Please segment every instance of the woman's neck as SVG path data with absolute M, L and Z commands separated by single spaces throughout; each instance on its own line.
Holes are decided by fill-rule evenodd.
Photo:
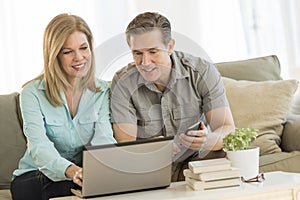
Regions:
M 80 88 L 76 88 L 72 87 L 74 88 L 69 88 L 65 90 L 65 94 L 69 111 L 72 118 L 74 118 L 77 113 L 79 104 L 83 91 L 84 90 Z

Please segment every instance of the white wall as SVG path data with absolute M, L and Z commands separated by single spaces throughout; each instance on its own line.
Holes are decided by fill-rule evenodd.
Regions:
M 7 93 L 20 90 L 22 84 L 40 73 L 43 68 L 42 45 L 43 33 L 45 28 L 48 23 L 54 16 L 63 12 L 69 12 L 80 16 L 85 19 L 90 26 L 94 34 L 96 48 L 104 44 L 108 41 L 124 33 L 127 25 L 137 14 L 147 11 L 154 11 L 159 12 L 169 18 L 174 32 L 181 34 L 197 44 L 204 49 L 213 62 L 232 61 L 230 60 L 245 59 L 254 56 L 262 56 L 275 53 L 280 57 L 287 58 L 287 55 L 280 55 L 287 50 L 281 48 L 279 51 L 255 51 L 254 49 L 255 54 L 249 54 L 246 36 L 243 30 L 243 24 L 245 19 L 242 19 L 240 3 L 245 1 L 239 0 L 129 0 L 50 0 L 46 1 L 36 0 L 0 0 L 0 88 L 0 94 Z M 106 69 L 105 79 L 110 79 L 114 71 L 113 67 L 120 68 L 131 59 L 130 55 L 122 55 L 118 59 L 112 61 L 110 69 Z M 264 31 L 266 41 L 274 41 L 274 47 L 280 39 L 271 39 L 274 35 Z M 112 51 L 117 50 L 122 46 L 115 43 L 111 45 Z M 281 13 L 276 13 L 268 12 L 268 16 L 272 19 Z M 265 4 L 258 3 L 258 6 L 263 5 L 267 6 L 267 0 L 260 0 Z M 176 46 L 180 48 L 183 44 L 178 41 Z M 288 72 L 287 66 L 283 65 L 283 71 Z M 281 2 L 280 0 L 273 0 L 273 4 Z M 190 49 L 195 47 L 189 45 Z M 247 2 L 254 2 L 255 0 Z

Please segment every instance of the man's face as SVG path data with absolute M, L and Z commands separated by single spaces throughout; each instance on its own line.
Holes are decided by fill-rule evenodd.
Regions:
M 145 80 L 147 81 L 165 85 L 168 82 L 172 66 L 172 62 L 170 56 L 172 52 L 174 43 L 172 39 L 167 46 L 163 44 L 162 39 L 162 34 L 158 28 L 153 30 L 142 34 L 132 35 L 129 43 L 135 64 L 136 64 L 138 70 Z

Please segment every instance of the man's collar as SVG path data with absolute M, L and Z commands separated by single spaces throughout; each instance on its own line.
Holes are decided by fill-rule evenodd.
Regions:
M 181 52 L 178 52 L 174 51 L 171 56 L 172 62 L 172 73 L 175 74 L 175 78 L 178 79 L 182 79 L 188 77 L 189 75 L 188 71 L 183 67 L 182 66 L 182 61 L 179 55 L 177 55 Z

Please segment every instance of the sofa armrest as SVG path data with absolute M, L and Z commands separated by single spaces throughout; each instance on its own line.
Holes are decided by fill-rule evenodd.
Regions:
M 19 159 L 23 156 L 24 152 L 26 149 L 26 139 L 23 133 L 22 126 L 22 119 L 20 111 L 19 102 L 19 93 L 13 93 L 6 95 L 0 95 L 0 156 L 0 189 L 10 188 L 9 187 L 13 172 L 18 166 Z
M 296 151 L 300 151 L 300 142 L 299 144 L 300 138 L 300 115 L 293 114 L 289 114 L 283 130 L 281 145 L 282 150 L 286 152 Z

